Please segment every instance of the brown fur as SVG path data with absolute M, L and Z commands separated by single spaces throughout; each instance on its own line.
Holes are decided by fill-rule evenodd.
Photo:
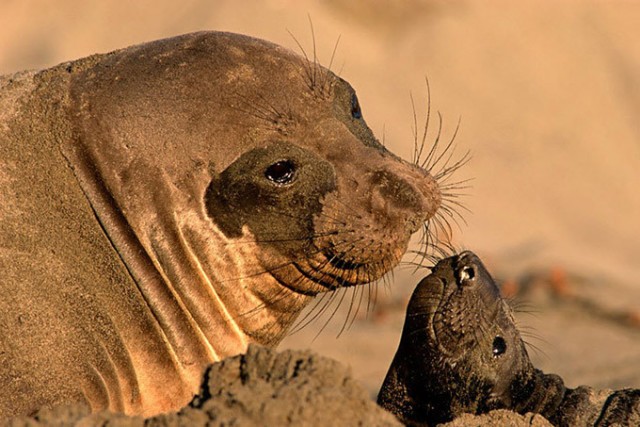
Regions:
M 276 346 L 304 306 L 319 292 L 375 281 L 399 262 L 411 235 L 437 211 L 441 195 L 433 178 L 426 171 L 404 162 L 383 148 L 362 119 L 352 87 L 329 71 L 269 42 L 227 33 L 197 33 L 138 46 L 61 65 L 28 77 L 20 101 L 10 98 L 15 110 L 0 135 L 1 170 L 0 285 L 0 415 L 28 413 L 39 407 L 68 402 L 86 402 L 93 410 L 108 409 L 150 415 L 182 407 L 197 390 L 203 368 L 210 362 L 245 351 L 249 342 Z M 291 181 L 278 181 L 281 166 L 291 166 Z M 2 89 L 15 94 L 15 81 Z

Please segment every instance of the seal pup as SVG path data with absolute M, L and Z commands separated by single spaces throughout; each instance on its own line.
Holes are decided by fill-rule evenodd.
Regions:
M 375 281 L 396 265 L 406 250 L 410 236 L 436 214 L 444 198 L 435 179 L 422 168 L 399 159 L 380 144 L 366 124 L 353 87 L 330 71 L 273 43 L 235 34 L 205 31 L 153 42 L 67 63 L 39 72 L 2 77 L 0 88 L 0 295 L 0 416 L 30 413 L 40 407 L 80 401 L 96 411 L 106 409 L 147 416 L 180 408 L 196 393 L 206 364 L 246 351 L 249 342 L 275 347 L 306 304 L 319 293 Z
M 640 389 L 610 390 L 595 390 L 590 387 L 566 388 L 561 378 L 554 374 L 545 374 L 532 365 L 508 304 L 500 295 L 499 288 L 478 257 L 470 251 L 439 261 L 430 274 L 419 283 L 411 297 L 399 347 L 378 395 L 378 403 L 406 423 L 412 425 L 434 425 L 449 421 L 465 413 L 482 414 L 494 409 L 510 409 L 519 413 L 539 413 L 556 426 L 571 426 L 640 425 Z

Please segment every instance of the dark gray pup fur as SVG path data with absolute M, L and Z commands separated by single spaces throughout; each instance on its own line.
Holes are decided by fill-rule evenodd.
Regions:
M 378 403 L 408 425 L 434 425 L 451 420 L 465 413 L 482 414 L 494 409 L 510 409 L 522 414 L 531 412 L 541 414 L 556 426 L 585 426 L 640 425 L 640 389 L 598 390 L 585 386 L 572 389 L 565 387 L 562 378 L 553 374 L 545 374 L 533 366 L 514 321 L 511 309 L 502 297 L 496 284 L 477 256 L 468 251 L 439 262 L 430 274 L 418 284 L 410 300 L 400 345 L 378 396 Z

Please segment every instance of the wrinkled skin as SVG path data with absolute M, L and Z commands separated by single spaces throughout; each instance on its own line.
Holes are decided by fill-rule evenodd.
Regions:
M 271 43 L 235 34 L 206 32 L 153 42 L 64 64 L 38 73 L 2 80 L 3 117 L 0 138 L 0 273 L 0 390 L 0 416 L 29 413 L 42 406 L 81 401 L 95 410 L 109 409 L 147 416 L 183 407 L 198 389 L 203 368 L 209 363 L 245 351 L 249 342 L 276 346 L 306 304 L 319 292 L 373 282 L 396 265 L 406 250 L 410 236 L 435 214 L 442 200 L 438 186 L 429 173 L 396 157 L 380 145 L 364 121 L 355 93 L 349 84 L 327 70 Z
M 441 260 L 433 269 L 432 273 L 421 281 L 410 299 L 400 345 L 378 396 L 378 403 L 408 425 L 434 425 L 451 420 L 464 413 L 481 414 L 494 409 L 510 409 L 523 414 L 531 412 L 541 414 L 556 426 L 574 426 L 637 425 L 640 421 L 640 390 L 600 391 L 584 386 L 574 389 L 565 388 L 561 378 L 553 374 L 546 375 L 532 365 L 513 318 L 511 309 L 501 297 L 499 289 L 479 258 L 471 252 L 467 251 L 458 255 Z

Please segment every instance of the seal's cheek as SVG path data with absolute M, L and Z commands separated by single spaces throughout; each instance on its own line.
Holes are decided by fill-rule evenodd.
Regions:
M 332 165 L 317 155 L 291 143 L 278 142 L 266 147 L 257 148 L 246 152 L 213 179 L 206 192 L 205 201 L 207 212 L 212 221 L 229 237 L 239 237 L 242 233 L 242 227 L 247 226 L 259 242 L 287 251 L 298 250 L 309 242 L 314 236 L 313 217 L 321 212 L 323 196 L 336 189 L 336 175 Z

